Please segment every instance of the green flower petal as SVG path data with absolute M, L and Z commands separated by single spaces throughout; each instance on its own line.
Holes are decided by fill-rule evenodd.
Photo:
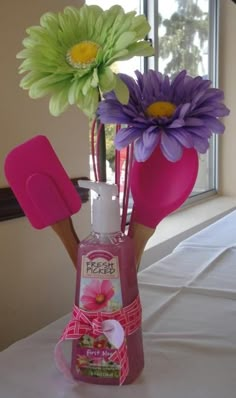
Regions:
M 100 14 L 95 22 L 94 29 L 95 34 L 99 32 L 100 32 L 99 35 L 99 43 L 104 43 L 104 40 L 106 32 L 104 30 L 103 34 L 103 38 L 102 36 L 102 32 L 104 27 L 104 19 L 103 14 Z
M 91 75 L 87 75 L 86 78 L 86 80 L 85 80 L 81 90 L 83 95 L 85 96 L 87 95 L 89 91 L 92 86 L 93 75 L 89 74 Z
M 66 7 L 62 12 L 56 13 L 49 12 L 42 15 L 39 26 L 33 26 L 26 29 L 27 36 L 23 41 L 23 49 L 17 54 L 17 58 L 24 60 L 19 67 L 19 73 L 26 73 L 20 84 L 22 88 L 29 90 L 29 95 L 36 98 L 51 94 L 50 109 L 52 114 L 59 115 L 70 104 L 77 104 L 86 114 L 90 115 L 96 111 L 99 90 L 103 92 L 114 89 L 119 100 L 123 103 L 128 102 L 128 90 L 124 83 L 108 68 L 113 62 L 124 59 L 129 59 L 136 55 L 152 55 L 153 51 L 148 43 L 142 41 L 150 29 L 149 24 L 144 16 L 136 16 L 136 12 L 125 13 L 121 6 L 116 5 L 105 11 L 97 5 L 90 6 L 86 5 L 80 7 Z M 83 41 L 96 43 L 100 46 L 95 59 L 91 58 L 91 63 L 76 64 L 68 62 L 68 53 L 73 46 Z
M 121 35 L 117 41 L 114 47 L 114 51 L 119 51 L 126 48 L 135 41 L 136 35 L 136 33 L 134 32 L 125 32 L 121 34 Z
M 77 79 L 75 79 L 70 85 L 70 86 L 68 94 L 68 100 L 71 105 L 73 104 L 77 104 L 80 102 L 80 98 L 81 96 L 83 97 L 84 96 L 83 91 L 84 87 L 87 86 L 87 91 L 90 90 L 90 85 L 87 83 L 89 79 L 89 84 L 91 81 L 91 77 L 90 75 L 86 75 L 81 78 Z
M 135 17 L 135 12 L 130 12 L 132 13 L 125 14 L 121 14 L 117 17 L 115 22 L 111 28 L 110 33 L 111 43 L 109 44 L 113 47 L 114 46 L 121 35 L 126 32 L 132 31 L 136 34 L 135 29 L 132 28 L 132 20 L 137 17 Z
M 98 33 L 99 36 L 99 32 L 97 32 L 94 29 L 95 25 L 96 27 L 96 22 L 99 17 L 103 11 L 99 6 L 94 5 L 89 8 L 88 7 L 84 7 L 84 10 L 86 10 L 87 16 L 87 25 L 88 39 L 92 38 L 94 33 L 95 35 Z M 83 16 L 82 17 L 83 19 Z
M 68 101 L 68 90 L 69 89 L 65 88 L 59 91 L 52 96 L 49 103 L 49 107 L 50 113 L 54 116 L 58 116 L 66 110 L 69 104 Z
M 105 63 L 106 65 L 110 65 L 114 63 L 115 61 L 125 59 L 130 59 L 129 51 L 128 49 L 124 49 L 118 52 L 112 57 L 108 57 L 108 59 L 106 63 Z
M 58 86 L 63 88 L 69 84 L 69 81 L 62 75 L 63 76 L 50 75 L 52 76 L 47 76 L 33 83 L 31 87 L 30 86 L 29 94 L 31 98 L 40 98 L 44 96 L 53 91 L 58 90 Z
M 97 68 L 96 67 L 93 71 L 93 73 L 91 83 L 91 87 L 96 88 L 98 86 L 99 82 L 99 80 Z
M 30 89 L 31 86 L 36 82 L 44 78 L 46 76 L 41 73 L 33 72 L 29 72 L 22 80 L 21 78 L 20 86 L 21 88 L 26 89 Z
M 17 53 L 16 58 L 19 59 L 24 59 L 28 57 L 29 55 L 30 57 L 30 53 L 29 49 L 25 49 L 27 48 L 24 49 Z
M 56 38 L 56 34 L 58 25 L 58 18 L 56 14 L 51 12 L 47 12 L 49 13 L 45 13 L 40 19 L 40 22 L 41 26 L 45 28 L 51 36 Z
M 80 91 L 81 91 L 77 80 L 71 84 L 68 95 L 68 100 L 69 104 L 74 105 L 72 104 L 77 104 L 80 93 Z
M 109 67 L 107 67 L 100 73 L 99 80 L 99 84 L 102 92 L 105 92 L 113 90 L 113 89 L 116 85 L 117 80 L 116 77 L 112 71 Z
M 118 23 L 119 24 L 121 22 L 121 18 L 125 15 L 124 11 L 122 7 L 118 5 L 115 5 L 106 11 L 105 12 L 105 17 L 109 23 L 111 25 L 108 25 L 114 29 L 115 29 Z
M 151 28 L 150 25 L 146 19 L 147 18 L 143 15 L 140 15 L 138 16 L 132 20 L 132 28 L 135 30 L 136 34 L 136 39 L 139 40 L 143 39 L 148 33 L 149 32 Z
M 99 97 L 99 93 L 98 89 L 92 88 L 94 89 L 90 89 L 86 96 L 81 95 L 79 98 L 78 103 L 78 105 L 82 110 L 89 118 L 93 118 L 95 115 L 98 105 Z
M 129 91 L 127 87 L 123 81 L 117 76 L 116 77 L 116 86 L 114 87 L 114 91 L 117 98 L 122 104 L 127 104 L 129 100 Z
M 129 55 L 120 57 L 120 60 L 127 60 L 131 58 L 136 55 L 139 56 L 150 56 L 154 55 L 155 51 L 153 47 L 151 46 L 149 42 L 139 42 L 129 46 L 128 50 L 128 54 Z

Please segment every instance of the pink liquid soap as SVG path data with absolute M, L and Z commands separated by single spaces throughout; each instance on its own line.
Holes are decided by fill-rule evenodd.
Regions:
M 117 187 L 102 183 L 93 183 L 84 180 L 79 186 L 91 188 L 97 191 L 99 195 L 94 207 L 93 226 L 93 232 L 81 242 L 78 253 L 78 260 L 75 304 L 81 309 L 89 313 L 93 311 L 107 313 L 117 311 L 131 304 L 139 295 L 133 243 L 132 239 L 120 232 L 119 203 L 115 195 Z M 111 361 L 110 357 L 116 350 L 112 342 L 103 334 L 97 334 L 89 332 L 73 342 L 72 349 L 71 371 L 74 378 L 89 383 L 112 385 L 120 385 L 120 365 L 115 361 Z M 144 359 L 141 324 L 133 333 L 125 336 L 128 354 L 129 371 L 123 384 L 130 384 L 138 377 L 144 366 Z

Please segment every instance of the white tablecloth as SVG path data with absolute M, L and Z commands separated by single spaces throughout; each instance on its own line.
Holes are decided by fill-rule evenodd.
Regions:
M 0 353 L 0 398 L 7 398 L 122 398 L 234 398 L 236 394 L 236 212 L 233 212 L 214 224 L 181 243 L 172 254 L 151 266 L 139 274 L 140 290 L 143 308 L 143 331 L 145 354 L 145 368 L 141 376 L 132 385 L 120 387 L 96 386 L 83 383 L 71 383 L 65 380 L 55 367 L 53 359 L 53 351 L 56 341 L 70 316 L 62 318 L 27 338 L 20 341 Z

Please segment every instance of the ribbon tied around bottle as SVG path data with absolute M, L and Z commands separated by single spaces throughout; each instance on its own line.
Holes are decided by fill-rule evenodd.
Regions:
M 130 305 L 129 305 L 117 311 L 111 312 L 90 312 L 82 310 L 75 305 L 73 309 L 72 318 L 64 330 L 60 339 L 55 348 L 55 361 L 58 369 L 67 377 L 71 378 L 71 372 L 69 367 L 64 358 L 61 348 L 61 343 L 66 340 L 74 340 L 79 338 L 86 334 L 92 333 L 95 335 L 105 335 L 109 342 L 116 348 L 109 358 L 109 360 L 118 363 L 120 367 L 120 376 L 119 385 L 123 384 L 129 372 L 129 363 L 127 349 L 126 337 L 134 333 L 141 325 L 141 305 L 139 295 Z

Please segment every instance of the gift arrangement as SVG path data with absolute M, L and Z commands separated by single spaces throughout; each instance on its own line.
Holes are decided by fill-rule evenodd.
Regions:
M 61 239 L 77 270 L 75 300 L 71 320 L 64 330 L 55 350 L 55 357 L 58 368 L 68 377 L 97 384 L 127 384 L 135 380 L 144 367 L 141 322 L 141 305 L 138 289 L 137 272 L 145 246 L 161 221 L 185 202 L 193 189 L 198 173 L 198 154 L 207 152 L 212 134 L 223 134 L 224 126 L 219 118 L 229 115 L 229 111 L 223 102 L 224 95 L 221 90 L 212 87 L 211 81 L 200 76 L 190 76 L 186 70 L 179 71 L 174 78 L 154 70 L 144 72 L 136 71 L 135 78 L 123 73 L 116 73 L 114 65 L 117 61 L 128 60 L 135 56 L 152 57 L 155 50 L 146 39 L 150 26 L 145 16 L 125 11 L 118 4 L 105 11 L 97 6 L 67 7 L 59 13 L 48 12 L 41 17 L 39 25 L 27 28 L 22 50 L 16 55 L 21 61 L 19 72 L 24 75 L 19 85 L 28 92 L 31 98 L 50 96 L 49 109 L 52 116 L 58 116 L 70 106 L 76 106 L 89 117 L 91 129 L 91 154 L 93 162 L 94 181 L 78 181 L 80 187 L 94 190 L 98 196 L 93 200 L 93 227 L 90 235 L 80 243 L 70 217 L 80 211 L 81 201 L 64 168 L 47 138 L 41 134 L 13 149 L 8 155 L 5 162 L 5 173 L 9 183 L 32 226 L 39 229 L 51 226 Z M 115 167 L 114 184 L 107 184 L 102 175 L 100 145 L 106 134 L 106 125 L 114 125 Z M 64 358 L 61 343 L 66 340 L 72 340 L 71 358 L 68 365 Z M 129 224 L 126 217 L 131 197 L 132 208 Z M 121 151 L 125 157 L 123 177 L 121 171 Z

